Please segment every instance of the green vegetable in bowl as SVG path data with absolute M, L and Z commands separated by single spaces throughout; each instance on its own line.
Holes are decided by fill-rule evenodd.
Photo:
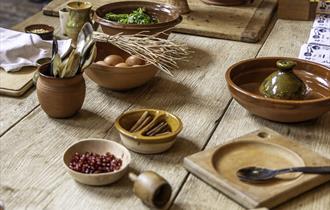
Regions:
M 111 12 L 109 12 L 105 15 L 105 19 L 112 21 L 113 21 L 124 24 L 154 24 L 159 22 L 158 19 L 154 18 L 150 16 L 146 13 L 144 8 L 138 8 L 131 13 L 129 14 L 115 14 Z

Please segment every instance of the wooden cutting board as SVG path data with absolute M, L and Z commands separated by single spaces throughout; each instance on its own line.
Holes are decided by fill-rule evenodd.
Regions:
M 5 72 L 4 70 L 0 68 L 0 94 L 4 95 L 13 96 L 17 97 L 23 95 L 27 90 L 33 86 L 33 84 L 32 80 L 35 70 L 36 72 L 36 67 L 25 67 L 20 70 L 21 71 L 10 73 Z
M 231 7 L 208 5 L 198 0 L 187 0 L 191 10 L 190 14 L 184 15 L 182 23 L 177 26 L 174 31 L 188 34 L 212 37 L 247 42 L 258 42 L 262 37 L 269 24 L 277 5 L 277 0 L 255 0 L 253 4 L 249 4 L 241 6 Z M 58 16 L 58 11 L 65 7 L 67 0 L 54 0 L 43 9 L 43 13 L 47 15 Z M 87 0 L 93 4 L 93 9 L 105 4 L 118 1 L 119 0 Z M 159 2 L 166 3 L 166 0 L 160 0 Z
M 247 208 L 265 207 L 271 208 L 280 204 L 304 192 L 330 180 L 330 175 L 310 175 L 298 173 L 283 175 L 277 179 L 260 184 L 252 184 L 241 182 L 236 176 L 236 171 L 241 168 L 249 166 L 253 166 L 275 168 L 282 168 L 300 166 L 330 166 L 330 160 L 297 143 L 267 128 L 263 128 L 259 130 L 235 139 L 226 144 L 200 152 L 184 158 L 184 167 L 189 171 L 240 204 Z

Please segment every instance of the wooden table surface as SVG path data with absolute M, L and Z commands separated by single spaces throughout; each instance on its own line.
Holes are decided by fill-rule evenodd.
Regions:
M 190 62 L 181 64 L 174 78 L 161 74 L 145 86 L 126 92 L 116 92 L 101 88 L 86 77 L 87 92 L 85 101 L 81 112 L 71 119 L 62 120 L 48 118 L 39 105 L 34 88 L 20 98 L 0 97 L 0 198 L 9 210 L 26 209 L 32 210 L 47 209 L 80 209 L 147 209 L 132 193 L 132 186 L 127 177 L 112 185 L 103 187 L 94 187 L 78 184 L 67 174 L 62 164 L 62 154 L 69 145 L 84 138 L 93 137 L 109 139 L 120 142 L 118 134 L 113 126 L 116 117 L 125 111 L 140 107 L 164 109 L 177 115 L 183 120 L 184 128 L 173 148 L 163 154 L 155 155 L 141 155 L 132 152 L 132 162 L 130 170 L 138 172 L 146 170 L 154 170 L 167 179 L 173 187 L 173 194 L 168 208 L 173 210 L 188 209 L 243 209 L 242 207 L 189 173 L 182 166 L 182 160 L 186 156 L 216 145 L 265 126 L 294 139 L 330 159 L 330 113 L 310 122 L 295 124 L 283 124 L 267 121 L 250 114 L 232 99 L 226 85 L 224 74 L 229 66 L 243 59 L 266 56 L 282 56 L 297 57 L 301 45 L 307 41 L 312 22 L 274 20 L 274 25 L 260 43 L 253 44 L 172 33 L 170 39 L 188 44 L 196 52 Z M 327 210 L 330 206 L 330 182 L 276 207 L 280 209 Z M 40 12 L 13 28 L 21 31 L 27 25 L 33 23 L 48 23 L 58 28 L 60 22 L 57 18 L 44 16 Z

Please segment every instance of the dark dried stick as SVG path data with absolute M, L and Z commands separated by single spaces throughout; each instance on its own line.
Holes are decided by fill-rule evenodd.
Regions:
M 154 136 L 160 136 L 172 133 L 170 131 L 166 131 L 166 132 L 159 133 Z
M 167 126 L 167 123 L 166 122 L 162 122 L 160 123 L 152 129 L 147 132 L 146 135 L 148 136 L 152 136 L 159 132 L 160 131 L 165 127 Z

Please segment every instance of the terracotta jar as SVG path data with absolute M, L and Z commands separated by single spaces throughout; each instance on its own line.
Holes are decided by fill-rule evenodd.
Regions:
M 85 96 L 85 89 L 86 91 L 85 81 L 82 74 L 77 75 L 71 78 L 56 78 L 45 74 L 49 67 L 49 63 L 42 65 L 38 68 L 40 76 L 37 81 L 37 93 L 38 99 L 42 109 L 51 117 L 56 118 L 67 118 L 72 116 L 80 110 L 83 104 Z

